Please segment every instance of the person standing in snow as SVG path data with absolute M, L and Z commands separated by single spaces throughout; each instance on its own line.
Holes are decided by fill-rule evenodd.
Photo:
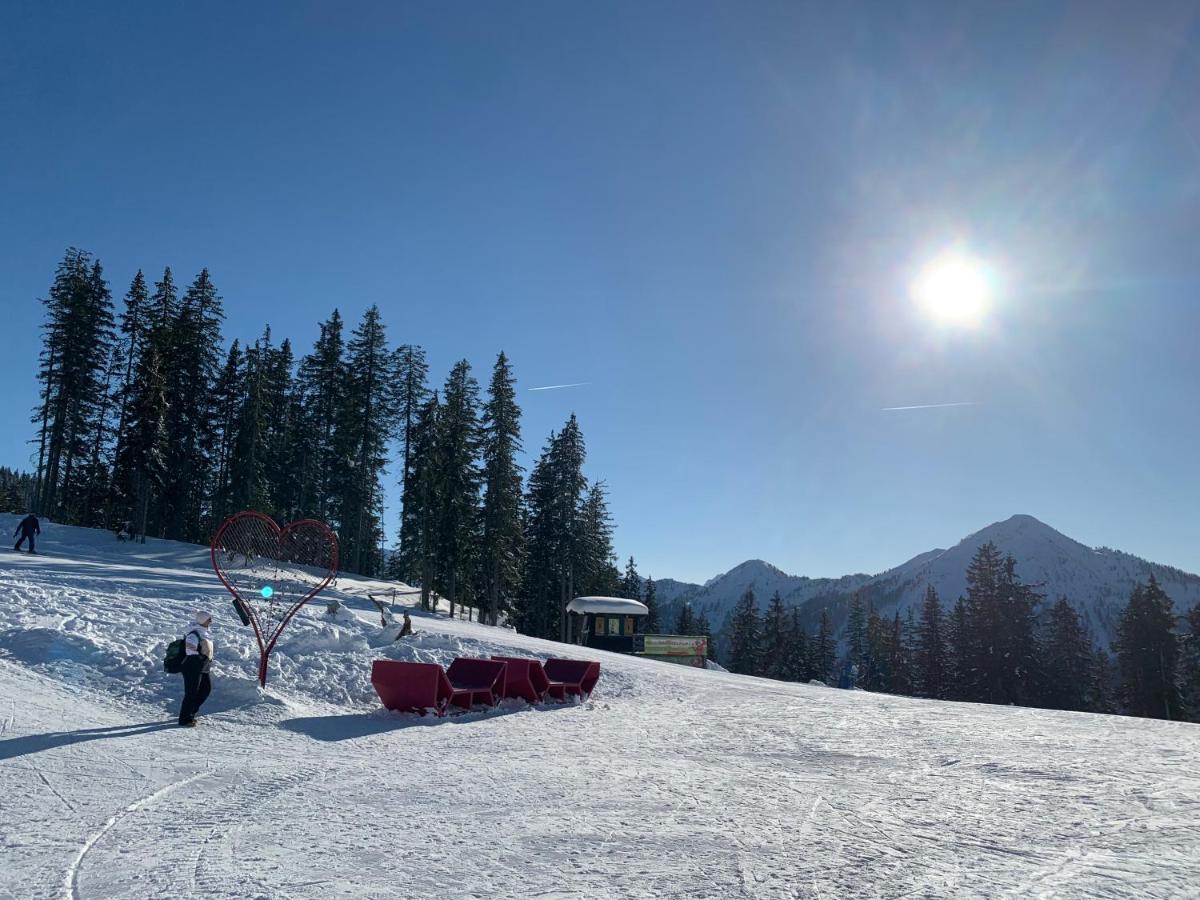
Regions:
M 182 669 L 184 685 L 184 695 L 181 705 L 178 724 L 184 727 L 196 726 L 196 714 L 211 692 L 210 670 L 213 653 L 213 644 L 209 630 L 212 622 L 212 614 L 203 610 L 195 610 L 193 623 L 185 637 L 185 657 Z
M 402 628 L 397 637 L 397 639 L 407 636 L 413 633 L 412 624 L 409 614 L 407 612 L 403 614 L 403 621 Z
M 14 532 L 15 537 L 19 532 L 20 536 L 14 547 L 14 550 L 20 550 L 22 544 L 27 538 L 29 542 L 29 553 L 36 553 L 34 535 L 40 535 L 40 524 L 37 518 L 34 514 L 30 513 L 18 524 L 17 528 Z

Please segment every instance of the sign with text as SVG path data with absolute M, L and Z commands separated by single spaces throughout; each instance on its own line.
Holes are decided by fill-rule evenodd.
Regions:
M 635 636 L 634 652 L 650 656 L 672 656 L 705 658 L 707 654 L 707 638 L 703 636 L 643 634 Z

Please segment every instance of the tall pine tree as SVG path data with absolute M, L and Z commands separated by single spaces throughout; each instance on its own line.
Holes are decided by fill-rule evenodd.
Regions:
M 371 306 L 347 343 L 345 375 L 334 438 L 337 460 L 333 478 L 335 485 L 331 514 L 338 526 L 341 565 L 349 571 L 369 575 L 378 574 L 381 565 L 382 509 L 383 494 L 381 480 L 386 467 L 388 446 L 396 433 L 398 410 L 396 389 L 395 358 L 387 347 L 385 328 L 378 306 Z
M 1136 585 L 1118 622 L 1115 646 L 1120 673 L 1120 690 L 1125 712 L 1130 715 L 1175 720 L 1180 719 L 1181 705 L 1176 677 L 1178 656 L 1178 640 L 1174 630 L 1175 623 L 1172 601 L 1151 575 L 1148 585 Z
M 928 585 L 923 599 L 915 644 L 914 679 L 917 695 L 934 699 L 945 699 L 948 694 L 949 680 L 948 676 L 949 660 L 946 631 L 939 597 L 932 585 Z
M 484 621 L 496 625 L 500 614 L 510 612 L 519 597 L 524 557 L 523 509 L 523 489 L 521 471 L 517 458 L 522 449 L 520 434 L 520 409 L 516 402 L 515 381 L 506 355 L 502 351 L 496 361 L 483 410 L 481 426 L 481 447 L 483 491 L 481 541 L 478 555 L 481 567 Z M 406 456 L 404 472 L 409 473 L 410 464 Z M 402 396 L 402 415 L 408 401 Z
M 1064 596 L 1059 598 L 1049 611 L 1044 651 L 1046 680 L 1042 701 L 1048 708 L 1081 711 L 1089 710 L 1095 691 L 1095 655 L 1092 643 L 1077 612 Z
M 730 671 L 740 674 L 754 675 L 760 672 L 761 627 L 757 610 L 755 596 L 752 588 L 747 588 L 735 607 L 730 626 Z

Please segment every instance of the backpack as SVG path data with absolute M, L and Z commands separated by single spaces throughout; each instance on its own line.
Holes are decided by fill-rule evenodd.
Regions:
M 163 664 L 164 672 L 171 674 L 177 674 L 182 672 L 184 662 L 186 658 L 186 634 L 184 638 L 179 638 L 171 642 L 167 646 Z M 199 632 L 191 631 L 187 634 L 197 633 Z

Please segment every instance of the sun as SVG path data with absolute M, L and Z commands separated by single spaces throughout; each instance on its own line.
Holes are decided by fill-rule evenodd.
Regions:
M 934 259 L 925 266 L 910 287 L 911 296 L 924 312 L 939 324 L 961 326 L 975 326 L 981 322 L 990 304 L 992 292 L 988 268 L 982 261 L 959 253 L 948 253 Z

